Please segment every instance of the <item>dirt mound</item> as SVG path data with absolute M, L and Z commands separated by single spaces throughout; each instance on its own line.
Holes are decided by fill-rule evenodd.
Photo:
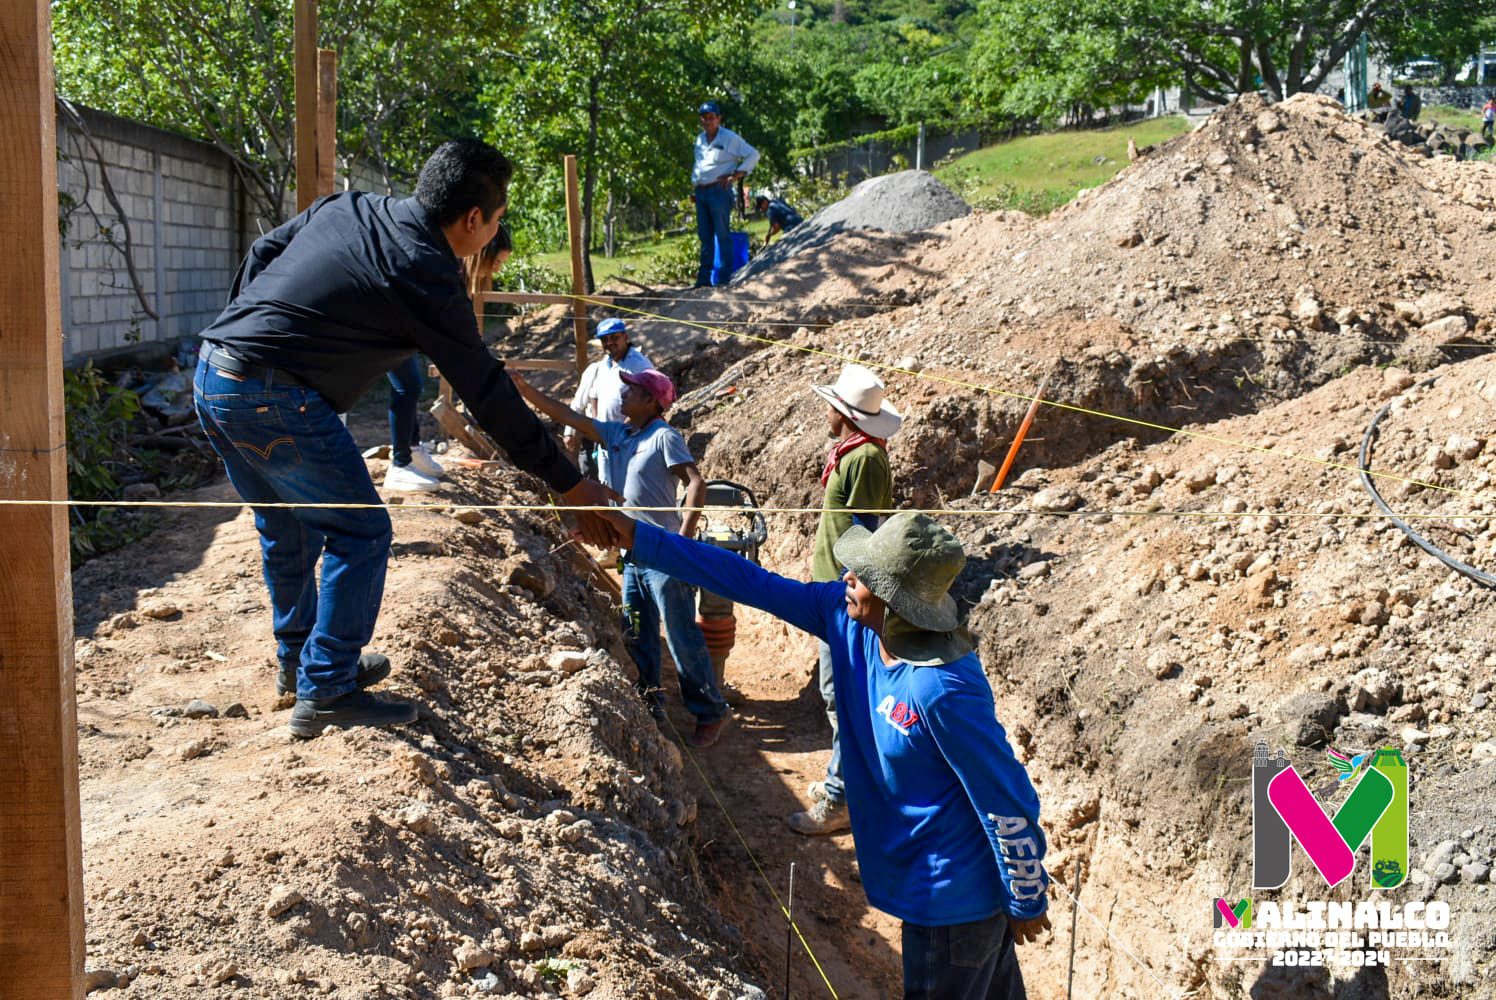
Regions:
M 892 233 L 921 231 L 970 214 L 970 207 L 929 172 L 918 170 L 908 170 L 868 179 L 857 185 L 848 196 L 818 212 L 766 250 L 733 276 L 732 285 L 738 285 L 781 265 L 792 257 L 823 246 L 839 233 L 869 229 Z
M 707 903 L 690 844 L 697 807 L 677 749 L 662 737 L 634 692 L 612 609 L 591 590 L 553 520 L 525 513 L 489 515 L 471 526 L 434 511 L 395 512 L 394 556 L 375 645 L 394 659 L 390 688 L 425 705 L 421 723 L 388 731 L 351 730 L 303 743 L 289 737 L 273 691 L 270 625 L 254 529 L 248 511 L 173 514 L 147 544 L 89 562 L 76 573 L 80 742 L 90 968 L 135 996 L 190 997 L 226 982 L 260 998 L 324 994 L 346 998 L 527 995 L 762 997 L 739 976 L 738 936 Z M 494 484 L 517 478 L 512 470 L 487 477 L 458 471 L 443 500 L 536 503 L 538 495 Z M 232 498 L 223 486 L 204 499 Z
M 1170 141 L 1078 201 L 1033 224 L 984 226 L 975 215 L 940 254 L 958 265 L 908 291 L 912 305 L 794 335 L 793 343 L 950 380 L 932 383 L 889 372 L 894 398 L 913 411 L 895 472 L 931 496 L 969 491 L 980 461 L 998 462 L 1033 390 L 1048 375 L 1050 399 L 1167 426 L 1211 421 L 1289 399 L 1365 363 L 1399 364 L 1416 370 L 1473 353 L 1492 338 L 1496 296 L 1490 252 L 1496 191 L 1496 165 L 1423 159 L 1403 152 L 1323 98 L 1306 94 L 1270 108 L 1255 96 L 1235 102 L 1194 133 Z M 782 391 L 785 383 L 803 388 L 836 367 L 804 355 L 776 354 L 751 362 L 759 376 L 728 375 L 746 409 L 730 408 L 721 421 L 700 412 L 700 431 L 716 436 L 736 474 L 767 447 L 793 449 L 767 472 L 786 501 L 807 501 L 822 444 L 793 434 L 768 440 L 733 428 L 819 423 L 818 407 L 807 393 Z M 1042 465 L 1069 464 L 1131 435 L 1154 440 L 1164 432 L 1072 411 L 1046 413 L 1047 430 L 1028 446 L 1027 460 Z

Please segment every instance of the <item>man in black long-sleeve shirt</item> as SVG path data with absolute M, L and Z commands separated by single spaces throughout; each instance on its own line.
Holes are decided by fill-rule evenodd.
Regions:
M 207 330 L 195 388 L 199 416 L 237 491 L 250 503 L 381 503 L 353 440 L 335 414 L 348 410 L 369 386 L 417 349 L 432 359 L 477 420 L 520 467 L 539 476 L 570 505 L 605 505 L 602 487 L 582 477 L 522 400 L 501 365 L 482 345 L 459 262 L 491 240 L 505 208 L 511 168 L 506 158 L 484 143 L 466 139 L 442 145 L 423 168 L 415 197 L 404 200 L 351 192 L 321 198 L 303 213 L 256 241 L 237 274 L 227 308 Z M 388 675 L 388 660 L 364 653 L 380 606 L 391 535 L 389 516 L 381 509 L 255 508 L 281 666 L 279 689 L 298 695 L 290 726 L 298 736 L 316 736 L 328 725 L 389 725 L 415 720 L 414 705 L 375 699 L 362 689 Z M 584 529 L 601 541 L 608 532 L 590 515 L 583 515 Z M 319 555 L 323 561 L 320 589 L 315 576 Z

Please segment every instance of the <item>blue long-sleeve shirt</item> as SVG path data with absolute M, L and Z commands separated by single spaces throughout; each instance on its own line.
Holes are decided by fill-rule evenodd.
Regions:
M 847 616 L 843 583 L 806 584 L 773 574 L 728 551 L 637 523 L 631 557 L 635 562 L 768 612 L 826 641 L 831 649 L 847 803 L 864 887 L 871 905 L 913 924 L 941 926 L 984 920 L 1000 911 L 1022 920 L 1046 911 L 1045 839 L 1039 825 L 1039 798 L 995 717 L 992 690 L 974 653 L 942 666 L 884 665 L 878 635 Z

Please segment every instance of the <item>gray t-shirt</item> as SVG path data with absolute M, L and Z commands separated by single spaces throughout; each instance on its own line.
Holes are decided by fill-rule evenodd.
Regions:
M 676 465 L 695 464 L 683 436 L 660 417 L 642 428 L 636 429 L 624 422 L 595 420 L 594 424 L 608 453 L 605 484 L 624 496 L 628 505 L 672 508 L 660 511 L 626 511 L 632 518 L 645 521 L 671 533 L 679 533 L 683 520 L 676 510 L 677 477 L 669 470 Z

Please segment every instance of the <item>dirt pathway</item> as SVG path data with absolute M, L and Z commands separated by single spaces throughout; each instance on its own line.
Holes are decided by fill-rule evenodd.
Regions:
M 728 662 L 728 676 L 748 698 L 733 729 L 712 750 L 694 753 L 700 772 L 687 764 L 688 777 L 699 787 L 698 856 L 724 917 L 743 931 L 745 956 L 753 963 L 756 978 L 773 997 L 784 996 L 786 925 L 773 894 L 785 897 L 791 861 L 796 865 L 795 918 L 825 976 L 825 980 L 797 939 L 791 960 L 790 997 L 803 998 L 838 996 L 844 1000 L 898 997 L 901 981 L 898 920 L 869 908 L 862 890 L 850 833 L 824 838 L 803 838 L 787 829 L 785 816 L 809 805 L 805 786 L 823 777 L 829 749 L 829 730 L 814 680 L 814 641 L 757 611 L 738 606 L 738 642 Z M 692 721 L 672 693 L 671 721 L 684 735 Z

